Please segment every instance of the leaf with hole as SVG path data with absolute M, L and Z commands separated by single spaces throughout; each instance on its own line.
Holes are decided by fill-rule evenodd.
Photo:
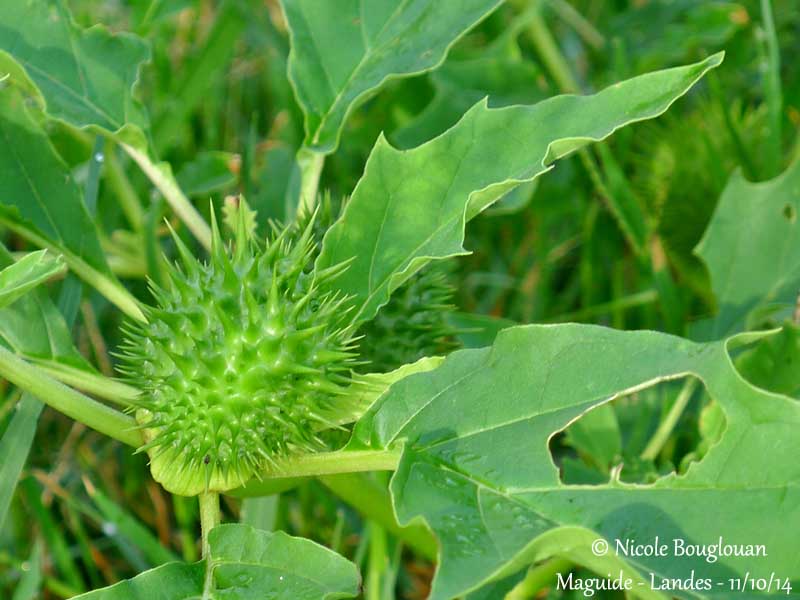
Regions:
M 612 557 L 648 582 L 687 577 L 689 572 L 718 581 L 749 575 L 769 578 L 771 571 L 793 580 L 800 576 L 792 550 L 800 518 L 796 504 L 800 467 L 786 458 L 800 452 L 800 438 L 794 434 L 800 421 L 800 408 L 794 400 L 757 389 L 742 379 L 731 363 L 730 350 L 764 335 L 748 334 L 722 342 L 699 344 L 657 332 L 622 332 L 591 325 L 520 326 L 502 331 L 491 348 L 455 352 L 435 371 L 413 375 L 395 384 L 357 425 L 351 449 L 402 447 L 402 458 L 390 486 L 400 524 L 423 517 L 441 542 L 440 561 L 430 600 L 453 598 L 552 555 L 570 558 L 604 573 L 615 565 L 591 557 L 592 539 L 652 541 L 657 535 L 671 545 L 674 538 L 694 547 L 710 547 L 720 542 L 766 555 L 745 557 L 719 554 L 716 562 L 671 551 L 664 556 Z M 548 439 L 586 411 L 617 396 L 688 374 L 698 376 L 724 412 L 727 427 L 720 441 L 682 475 L 670 474 L 647 486 L 616 481 L 596 486 L 564 485 L 548 451 Z M 696 593 L 699 598 L 726 597 L 713 591 Z

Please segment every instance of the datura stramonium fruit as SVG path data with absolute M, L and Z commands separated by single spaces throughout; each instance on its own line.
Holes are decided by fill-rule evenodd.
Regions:
M 445 355 L 459 347 L 456 338 L 460 330 L 449 323 L 448 319 L 455 311 L 454 298 L 455 288 L 448 282 L 449 270 L 445 265 L 432 264 L 414 275 L 397 289 L 373 319 L 363 324 L 360 330 L 358 350 L 363 372 L 384 373 L 429 356 Z M 294 235 L 300 236 L 311 225 L 314 237 L 320 245 L 324 235 L 342 213 L 346 201 L 337 202 L 327 193 L 320 196 L 316 212 L 300 213 L 294 227 Z
M 169 286 L 152 286 L 156 306 L 145 309 L 148 322 L 127 325 L 123 371 L 142 391 L 136 418 L 143 430 L 146 443 L 141 449 L 149 454 L 152 474 L 169 492 L 184 495 L 225 491 L 240 486 L 284 457 L 325 448 L 319 433 L 337 426 L 340 404 L 348 384 L 355 355 L 353 332 L 346 320 L 346 298 L 320 290 L 343 270 L 342 264 L 316 273 L 311 265 L 314 248 L 311 224 L 293 243 L 286 231 L 275 234 L 262 245 L 249 235 L 242 209 L 233 249 L 226 247 L 214 222 L 211 259 L 204 265 L 175 237 L 182 265 L 169 267 Z

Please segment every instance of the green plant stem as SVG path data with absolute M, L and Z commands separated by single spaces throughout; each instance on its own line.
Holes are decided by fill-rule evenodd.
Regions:
M 208 540 L 209 534 L 213 528 L 220 524 L 221 520 L 221 515 L 219 498 L 219 494 L 212 492 L 199 494 L 199 508 L 201 525 L 202 545 L 202 558 L 208 558 L 210 550 Z
M 28 363 L 0 345 L 0 376 L 33 395 L 53 408 L 99 432 L 136 448 L 142 444 L 141 436 L 133 419 L 80 393 L 50 377 L 40 369 Z
M 506 594 L 505 600 L 527 600 L 536 597 L 537 593 L 549 585 L 551 585 L 557 574 L 567 571 L 573 567 L 573 563 L 563 558 L 552 558 L 530 569 L 523 580 L 518 583 L 511 591 Z
M 262 479 L 279 478 L 289 478 L 315 476 L 331 474 L 373 471 L 383 471 L 396 469 L 401 454 L 399 450 L 384 450 L 377 451 L 369 450 L 367 451 L 346 451 L 326 452 L 304 455 L 282 460 L 269 470 L 261 474 Z
M 206 560 L 205 576 L 203 600 L 210 600 L 213 589 L 213 567 L 210 556 L 209 533 L 221 522 L 221 518 L 219 496 L 217 493 L 208 492 L 199 495 L 199 508 L 201 525 L 202 553 L 202 558 Z
M 697 379 L 689 379 L 683 386 L 668 413 L 641 454 L 642 460 L 654 460 L 660 453 L 689 402 L 698 384 Z
M 140 394 L 139 390 L 117 380 L 98 374 L 89 372 L 55 362 L 38 362 L 34 363 L 39 369 L 65 384 L 114 403 L 125 408 L 138 406 L 136 400 Z
M 739 162 L 742 166 L 746 177 L 751 180 L 757 180 L 757 170 L 749 149 L 742 139 L 739 129 L 733 119 L 730 106 L 718 74 L 713 71 L 708 73 L 707 79 L 709 90 L 713 99 L 717 104 L 724 120 L 726 128 L 736 151 L 737 157 Z
M 127 144 L 120 145 L 138 165 L 164 197 L 178 216 L 205 248 L 211 250 L 211 232 L 210 228 L 203 218 L 178 186 L 167 165 L 155 164 L 147 154 Z
M 651 289 L 625 296 L 608 302 L 586 307 L 577 311 L 562 314 L 545 320 L 544 322 L 550 323 L 551 322 L 556 323 L 574 321 L 581 321 L 599 315 L 607 314 L 615 311 L 622 310 L 653 303 L 658 301 L 659 296 L 657 291 Z
M 106 181 L 114 194 L 127 220 L 135 231 L 140 231 L 142 227 L 144 211 L 138 196 L 123 169 L 116 154 L 114 146 L 108 140 L 105 153 L 105 171 Z
M 550 0 L 550 3 L 555 11 L 562 20 L 573 28 L 583 39 L 588 44 L 597 50 L 602 49 L 605 44 L 605 37 L 594 26 L 594 25 L 579 12 L 566 0 Z
M 366 600 L 382 600 L 383 596 L 383 585 L 384 575 L 388 566 L 388 558 L 387 537 L 386 532 L 379 524 L 374 521 L 368 522 L 369 538 L 369 557 L 366 583 L 365 596 Z
M 324 165 L 325 155 L 305 148 L 301 148 L 297 155 L 297 161 L 300 169 L 301 177 L 300 192 L 298 210 L 302 210 L 310 212 L 315 208 L 320 176 Z
M 761 0 L 761 11 L 766 40 L 768 66 L 764 82 L 764 91 L 768 110 L 769 128 L 769 142 L 767 150 L 767 171 L 766 175 L 770 177 L 778 174 L 781 170 L 782 110 L 783 103 L 780 76 L 780 53 L 770 0 Z
M 566 60 L 563 56 L 555 40 L 552 36 L 539 10 L 532 15 L 528 25 L 527 33 L 529 38 L 553 79 L 561 91 L 567 93 L 577 93 L 580 88 L 577 81 L 574 77 Z
M 227 492 L 227 494 L 234 497 L 246 499 L 247 498 L 268 496 L 286 491 L 295 488 L 308 478 L 306 477 L 288 477 L 284 478 L 277 477 L 273 478 L 263 479 L 260 480 L 256 478 L 252 479 L 244 486 Z
M 399 461 L 401 452 L 393 450 L 385 451 L 341 451 L 310 454 L 282 460 L 267 471 L 252 479 L 245 486 L 232 491 L 231 495 L 242 498 L 270 495 L 290 489 L 300 483 L 303 478 L 336 474 L 395 470 Z

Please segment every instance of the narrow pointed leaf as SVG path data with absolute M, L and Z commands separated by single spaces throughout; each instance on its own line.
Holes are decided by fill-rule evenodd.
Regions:
M 741 378 L 730 360 L 729 349 L 765 334 L 746 334 L 725 342 L 698 344 L 657 332 L 621 332 L 591 325 L 521 326 L 501 331 L 493 347 L 454 353 L 435 371 L 410 376 L 393 386 L 357 425 L 350 448 L 386 448 L 398 443 L 405 447 L 390 487 L 400 524 L 422 516 L 441 543 L 440 563 L 430 600 L 449 600 L 554 554 L 565 555 L 598 570 L 624 568 L 646 581 L 658 584 L 665 578 L 685 579 L 694 568 L 696 576 L 726 583 L 730 577 L 779 577 L 796 581 L 800 574 L 794 551 L 800 520 L 797 501 L 800 484 L 800 464 L 790 458 L 800 453 L 800 407 L 794 400 L 757 389 Z M 720 441 L 682 475 L 669 474 L 649 486 L 613 482 L 595 486 L 563 484 L 547 447 L 550 439 L 583 413 L 615 397 L 689 373 L 699 377 L 723 411 L 727 425 Z M 713 563 L 700 556 L 681 556 L 671 549 L 665 556 L 626 557 L 612 552 L 599 564 L 590 551 L 593 540 L 652 542 L 657 535 L 673 549 L 673 538 L 692 544 L 765 545 L 766 556 L 721 556 Z M 726 598 L 723 588 L 694 592 L 696 598 Z
M 377 89 L 389 78 L 422 73 L 439 65 L 454 42 L 500 4 L 500 0 L 450 0 L 444 3 L 433 0 L 349 0 L 333 3 L 321 3 L 315 0 L 281 0 L 291 35 L 291 52 L 289 58 L 289 74 L 299 103 L 304 111 L 306 134 L 304 145 L 317 152 L 330 153 L 336 149 L 343 124 L 352 108 L 369 93 Z
M 519 184 L 530 181 L 549 170 L 554 161 L 591 142 L 605 139 L 621 126 L 660 115 L 710 69 L 720 64 L 723 56 L 719 54 L 692 65 L 646 74 L 614 85 L 592 96 L 558 96 L 532 106 L 515 106 L 490 110 L 484 101 L 472 107 L 456 125 L 441 136 L 421 146 L 407 151 L 398 151 L 380 136 L 342 217 L 326 234 L 317 267 L 324 268 L 352 258 L 352 265 L 333 283 L 340 291 L 353 297 L 357 320 L 369 320 L 388 299 L 391 292 L 429 260 L 463 254 L 464 224 Z
M 41 590 L 43 577 L 42 560 L 43 551 L 41 542 L 38 539 L 34 544 L 30 555 L 27 561 L 26 569 L 23 573 L 11 599 L 12 600 L 34 600 L 41 597 Z
M 91 366 L 74 347 L 70 331 L 62 315 L 43 290 L 34 289 L 9 306 L 0 307 L 0 345 L 5 345 L 23 357 L 43 363 L 59 363 L 81 371 L 96 373 Z M 1 272 L 6 273 L 13 263 L 10 253 L 0 243 L 0 268 L 8 267 Z
M 63 261 L 59 257 L 54 258 L 48 255 L 46 249 L 30 253 L 12 265 L 0 270 L 0 308 L 7 306 L 34 288 L 65 269 Z
M 3 459 L 0 463 L 0 528 L 2 528 L 6 516 L 8 512 L 17 483 L 28 456 L 36 430 L 38 419 L 43 406 L 35 397 L 26 393 L 22 397 L 17 406 L 16 411 L 9 425 L 0 438 L 0 455 Z

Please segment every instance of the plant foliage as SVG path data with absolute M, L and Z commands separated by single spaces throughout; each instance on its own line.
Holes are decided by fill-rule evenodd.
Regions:
M 644 2 L 454 0 L 101 2 L 96 0 L 26 0 L 0 3 L 0 596 L 14 599 L 171 600 L 493 599 L 605 597 L 616 580 L 629 582 L 630 597 L 716 599 L 789 596 L 800 575 L 796 558 L 799 436 L 800 146 L 795 132 L 800 110 L 800 69 L 779 59 L 796 54 L 800 16 L 779 2 Z M 628 551 L 661 540 L 670 550 Z

